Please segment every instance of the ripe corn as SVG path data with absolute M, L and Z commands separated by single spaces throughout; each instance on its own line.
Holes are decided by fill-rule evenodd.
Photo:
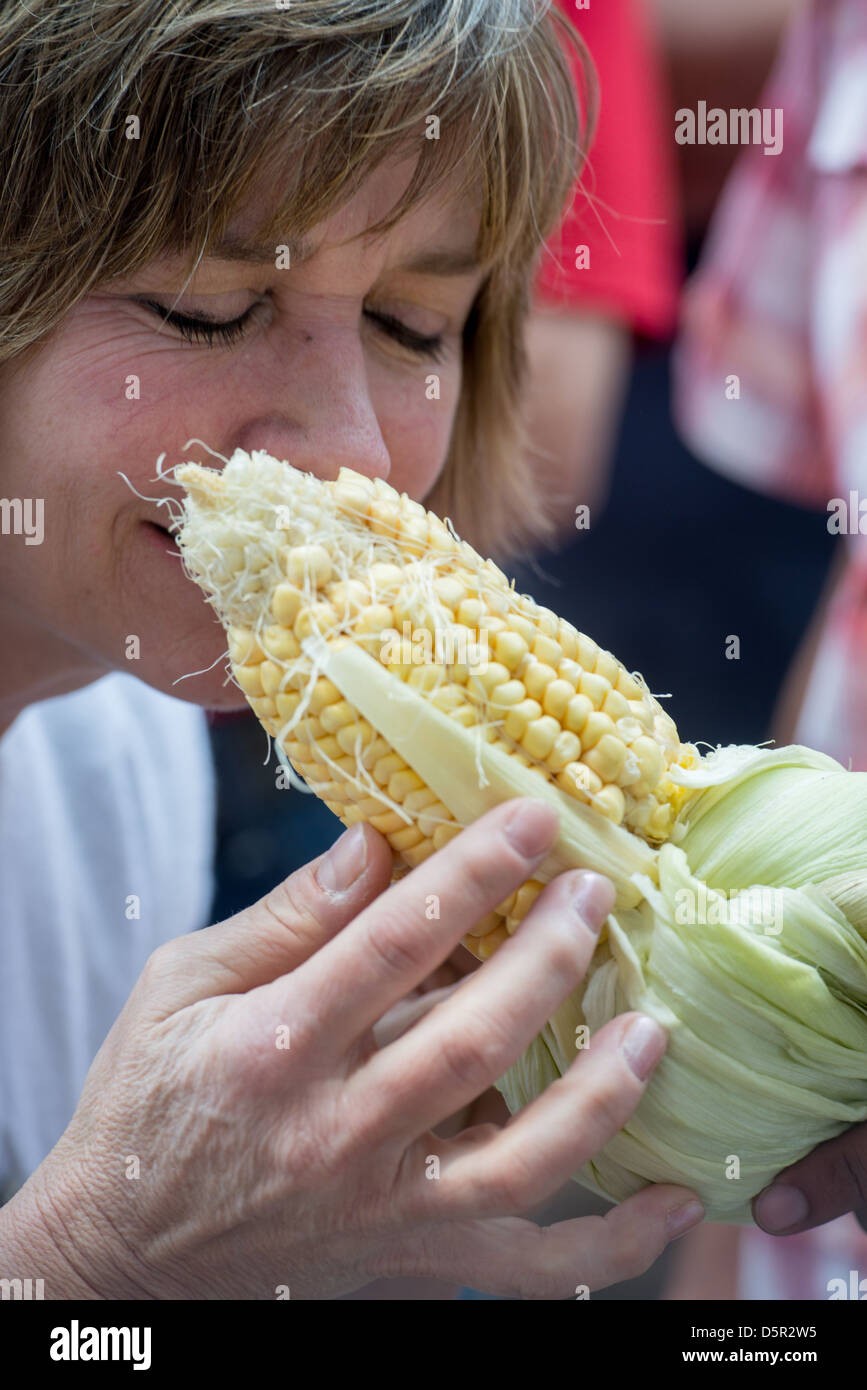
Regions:
M 638 677 L 586 635 L 515 589 L 491 560 L 484 560 L 443 521 L 388 485 L 343 467 L 336 480 L 323 482 L 257 451 L 250 457 L 239 449 L 221 472 L 185 463 L 174 474 L 187 491 L 179 543 L 189 573 L 201 584 L 227 629 L 232 674 L 286 762 L 347 826 L 366 820 L 389 839 L 397 875 L 420 863 L 488 808 L 509 796 L 525 794 L 548 799 L 560 812 L 561 834 L 536 876 L 472 929 L 464 943 L 484 960 L 516 929 L 546 881 L 567 866 L 590 864 L 613 877 L 621 908 L 639 901 L 632 874 L 655 875 L 654 848 L 672 835 L 678 813 L 692 792 L 676 778 L 699 761 L 696 748 L 681 743 L 674 723 Z

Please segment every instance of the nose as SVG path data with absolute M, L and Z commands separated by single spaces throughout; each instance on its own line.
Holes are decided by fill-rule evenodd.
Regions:
M 231 445 L 248 451 L 263 450 L 301 470 L 311 472 L 323 480 L 335 479 L 343 466 L 373 478 L 388 478 L 392 463 L 371 398 L 363 353 L 359 350 L 336 353 L 308 351 L 296 355 L 289 370 L 291 383 L 287 390 L 285 368 L 270 393 L 269 409 L 255 414 L 236 431 Z M 274 396 L 283 398 L 275 406 Z

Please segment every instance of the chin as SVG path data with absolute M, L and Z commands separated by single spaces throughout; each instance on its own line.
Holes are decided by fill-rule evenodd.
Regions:
M 215 648 L 212 637 L 206 646 L 201 642 L 190 645 L 182 662 L 172 660 L 169 652 L 161 652 L 155 660 L 130 661 L 121 668 L 136 676 L 150 686 L 178 699 L 210 709 L 222 711 L 247 710 L 249 706 L 245 696 L 227 675 L 228 658 L 225 643 L 221 641 Z

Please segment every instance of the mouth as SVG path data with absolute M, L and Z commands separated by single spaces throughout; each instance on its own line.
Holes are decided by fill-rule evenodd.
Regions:
M 152 544 L 158 545 L 164 550 L 171 549 L 174 553 L 178 553 L 176 541 L 167 528 L 157 523 L 148 520 L 141 523 L 145 532 Z

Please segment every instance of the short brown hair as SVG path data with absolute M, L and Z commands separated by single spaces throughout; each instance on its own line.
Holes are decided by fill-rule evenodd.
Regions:
M 190 252 L 190 267 L 219 240 L 234 213 L 261 175 L 276 171 L 287 193 L 275 215 L 258 230 L 263 240 L 300 236 L 347 200 L 378 163 L 418 138 L 422 153 L 404 198 L 374 230 L 383 232 L 460 168 L 464 190 L 484 195 L 478 256 L 490 270 L 469 315 L 464 337 L 464 379 L 445 469 L 427 501 L 481 549 L 500 554 L 550 532 L 531 474 L 521 408 L 525 372 L 523 330 L 537 258 L 561 217 L 594 121 L 592 68 L 574 27 L 545 0 L 348 0 L 227 0 L 32 0 L 0 9 L 0 126 L 6 135 L 6 170 L 0 202 L 0 361 L 26 361 L 79 299 L 104 280 L 131 274 L 162 252 Z M 578 51 L 585 79 L 579 101 L 561 40 Z M 125 138 L 132 114 L 140 121 L 140 139 Z M 439 119 L 439 138 L 424 138 L 432 114 Z

